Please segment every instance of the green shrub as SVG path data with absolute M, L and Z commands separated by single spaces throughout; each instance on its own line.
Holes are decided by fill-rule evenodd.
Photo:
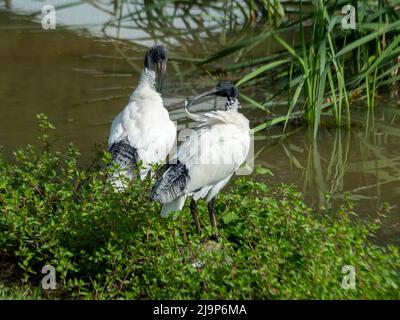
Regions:
M 126 193 L 114 193 L 107 188 L 105 181 L 106 170 L 100 160 L 87 169 L 78 168 L 79 151 L 71 145 L 63 153 L 52 150 L 47 132 L 46 117 L 41 117 L 44 147 L 40 153 L 30 146 L 15 153 L 16 161 L 12 165 L 0 158 L 0 265 L 15 264 L 14 272 L 6 278 L 2 274 L 0 281 L 0 298 L 85 298 L 106 299 L 115 298 L 138 299 L 296 299 L 399 298 L 399 270 L 400 260 L 398 248 L 389 246 L 383 249 L 367 240 L 379 225 L 349 218 L 352 214 L 350 206 L 328 216 L 319 216 L 305 205 L 300 194 L 292 187 L 282 185 L 272 188 L 263 183 L 246 178 L 235 179 L 232 188 L 219 196 L 216 206 L 221 241 L 217 244 L 206 239 L 214 231 L 207 227 L 199 238 L 196 234 L 188 208 L 168 219 L 159 217 L 160 205 L 148 201 L 148 190 L 152 181 L 136 182 Z M 41 269 L 48 263 L 56 268 L 57 290 L 41 290 Z M 343 265 L 353 265 L 356 270 L 356 290 L 341 288 Z M 206 205 L 202 202 L 198 207 L 201 218 L 205 225 L 209 225 Z

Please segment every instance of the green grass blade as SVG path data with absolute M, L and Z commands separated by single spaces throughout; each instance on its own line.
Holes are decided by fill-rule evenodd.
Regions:
M 239 86 L 254 78 L 263 73 L 274 68 L 290 61 L 289 59 L 285 59 L 283 60 L 275 61 L 260 67 L 254 70 L 245 76 L 236 83 L 236 86 L 240 87 Z
M 290 105 L 287 113 L 283 131 L 285 131 L 286 127 L 294 108 L 297 103 L 299 97 L 303 87 L 304 83 L 304 81 L 302 81 L 296 88 L 293 98 Z

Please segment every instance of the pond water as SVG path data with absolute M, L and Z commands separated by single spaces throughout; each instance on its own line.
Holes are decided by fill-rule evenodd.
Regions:
M 169 6 L 171 20 L 162 21 L 138 18 L 135 25 L 127 23 L 116 27 L 114 14 L 122 9 L 106 4 L 99 9 L 87 3 L 60 9 L 60 25 L 56 30 L 46 31 L 41 28 L 38 18 L 27 15 L 40 10 L 44 2 L 8 0 L 0 4 L 0 145 L 4 146 L 6 158 L 12 161 L 12 151 L 19 147 L 37 143 L 36 113 L 44 112 L 56 126 L 57 145 L 61 147 L 72 141 L 81 149 L 82 164 L 89 163 L 95 143 L 105 145 L 112 119 L 125 105 L 130 94 L 137 82 L 146 46 L 158 41 L 166 44 L 170 57 L 164 97 L 173 117 L 182 127 L 186 124 L 181 106 L 182 100 L 214 85 L 221 79 L 230 80 L 222 70 L 234 61 L 228 58 L 211 66 L 199 66 L 194 63 L 208 57 L 228 43 L 257 33 L 259 26 L 241 27 L 240 15 L 235 17 L 202 11 L 189 21 L 182 20 L 183 13 Z M 255 163 L 270 168 L 275 175 L 262 178 L 270 184 L 283 183 L 295 184 L 302 192 L 307 202 L 322 213 L 341 204 L 345 197 L 354 200 L 356 213 L 361 217 L 374 216 L 383 203 L 388 202 L 392 208 L 379 235 L 378 243 L 400 243 L 400 109 L 398 91 L 379 92 L 375 112 L 367 112 L 366 106 L 352 105 L 352 119 L 364 125 L 355 125 L 349 130 L 326 127 L 320 130 L 315 141 L 308 128 L 292 126 L 286 129 L 287 135 L 282 139 L 282 127 L 277 127 L 257 134 L 255 144 Z M 254 126 L 265 118 L 265 114 L 251 107 L 242 100 L 243 112 Z M 278 46 L 270 41 L 252 51 L 252 55 L 274 51 Z M 254 98 L 265 96 L 264 86 L 245 89 L 245 94 Z M 131 8 L 122 8 L 123 12 L 134 12 L 141 9 L 133 4 Z M 58 5 L 74 2 L 61 0 L 52 2 Z M 199 108 L 214 108 L 213 104 L 209 103 Z M 272 86 L 269 93 L 277 89 Z M 116 38 L 129 41 L 115 41 Z

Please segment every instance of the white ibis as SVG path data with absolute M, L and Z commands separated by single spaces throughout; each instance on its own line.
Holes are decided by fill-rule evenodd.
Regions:
M 161 215 L 166 218 L 171 211 L 180 211 L 183 207 L 187 197 L 192 196 L 190 207 L 196 225 L 196 229 L 199 234 L 201 228 L 196 208 L 196 201 L 201 198 L 206 199 L 212 227 L 216 228 L 216 220 L 214 210 L 214 203 L 216 195 L 228 182 L 236 171 L 246 159 L 250 145 L 250 131 L 248 119 L 239 112 L 238 90 L 233 84 L 223 83 L 204 93 L 185 102 L 185 109 L 190 117 L 197 122 L 196 130 L 179 146 L 175 163 L 164 165 L 165 171 L 159 180 L 155 183 L 150 192 L 150 198 L 163 204 Z M 191 114 L 187 109 L 188 106 L 202 99 L 212 95 L 226 97 L 227 101 L 222 110 L 213 111 L 200 115 Z
M 162 87 L 166 69 L 167 58 L 165 48 L 159 44 L 148 49 L 144 62 L 144 68 L 138 85 L 130 97 L 128 105 L 114 118 L 108 140 L 109 150 L 112 156 L 112 160 L 110 165 L 117 166 L 118 170 L 114 171 L 109 179 L 115 191 L 124 190 L 135 177 L 135 170 L 139 161 L 143 164 L 139 172 L 140 180 L 144 178 L 150 170 L 152 164 L 161 162 L 166 158 L 174 144 L 176 137 L 176 126 L 170 119 L 168 111 L 164 108 L 162 98 L 160 94 Z

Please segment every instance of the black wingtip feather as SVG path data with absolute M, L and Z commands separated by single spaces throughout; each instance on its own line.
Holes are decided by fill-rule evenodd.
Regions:
M 163 167 L 165 173 L 156 182 L 152 187 L 150 191 L 150 197 L 151 201 L 155 201 L 163 203 L 167 203 L 172 201 L 181 195 L 187 184 L 189 180 L 188 170 L 187 170 L 186 166 L 178 161 L 177 164 L 169 164 Z

